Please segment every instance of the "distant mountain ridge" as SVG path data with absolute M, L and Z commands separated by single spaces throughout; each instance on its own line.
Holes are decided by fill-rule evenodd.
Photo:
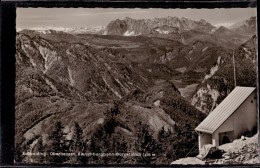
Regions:
M 79 27 L 73 28 L 59 27 L 55 27 L 48 26 L 44 27 L 34 27 L 29 29 L 29 30 L 33 30 L 40 33 L 45 34 L 49 34 L 53 31 L 62 32 L 73 34 L 81 34 L 85 33 L 90 34 L 104 34 L 105 27 L 101 26 L 91 27 Z M 18 32 L 24 30 L 18 29 L 17 29 Z
M 140 36 L 155 37 L 173 40 L 178 41 L 184 44 L 191 43 L 200 40 L 208 42 L 213 43 L 220 46 L 231 49 L 235 49 L 247 41 L 251 37 L 256 34 L 256 17 L 252 17 L 246 20 L 239 22 L 227 27 L 222 26 L 218 27 L 215 26 L 203 19 L 197 21 L 182 17 L 182 18 L 169 16 L 164 18 L 144 19 L 135 19 L 128 17 L 121 19 L 117 19 L 109 22 L 107 26 L 99 26 L 86 28 L 84 27 L 74 28 L 52 27 L 35 27 L 28 30 L 34 31 L 44 35 L 55 33 L 67 33 L 72 35 L 87 34 L 99 35 L 118 36 Z M 18 32 L 25 31 L 18 28 L 17 29 Z
M 245 35 L 252 36 L 256 34 L 256 17 L 254 17 L 256 16 L 252 17 L 248 19 L 242 21 L 234 24 L 231 26 L 230 27 L 231 30 L 239 34 Z
M 210 32 L 211 30 L 215 28 L 213 25 L 202 19 L 200 21 L 196 21 L 185 18 L 181 18 L 168 16 L 168 17 L 164 18 L 146 19 L 134 19 L 127 17 L 123 20 L 117 19 L 109 23 L 106 28 L 106 34 L 111 35 L 135 35 L 148 34 L 150 33 L 152 29 L 161 27 L 166 26 L 181 30 L 185 30 L 190 29 L 206 32 Z
M 124 19 L 117 19 L 110 22 L 105 28 L 104 35 L 134 36 L 142 36 L 157 37 L 177 40 L 185 44 L 200 40 L 211 42 L 226 48 L 234 49 L 238 47 L 242 44 L 246 42 L 251 36 L 255 34 L 256 30 L 256 17 L 251 17 L 251 18 L 240 23 L 236 23 L 231 27 L 233 29 L 222 26 L 216 27 L 210 23 L 203 19 L 196 21 L 183 17 L 181 18 L 169 16 L 165 18 L 145 19 L 134 19 L 127 17 Z
M 188 30 L 191 30 L 206 33 L 210 33 L 208 34 L 214 33 L 218 30 L 219 31 L 227 31 L 229 30 L 229 33 L 234 33 L 247 36 L 251 36 L 255 34 L 256 28 L 256 15 L 248 19 L 235 23 L 230 26 L 221 26 L 219 27 L 215 26 L 203 19 L 197 21 L 183 17 L 181 18 L 169 16 L 164 18 L 144 19 L 135 19 L 128 17 L 122 19 L 118 19 L 110 21 L 107 26 L 82 27 L 71 28 L 61 27 L 53 27 L 49 26 L 43 27 L 34 27 L 29 30 L 34 30 L 41 33 L 50 33 L 49 30 L 61 31 L 66 33 L 75 34 L 89 34 L 112 35 L 135 36 L 141 35 L 158 34 L 179 34 Z M 17 28 L 18 33 L 23 29 Z

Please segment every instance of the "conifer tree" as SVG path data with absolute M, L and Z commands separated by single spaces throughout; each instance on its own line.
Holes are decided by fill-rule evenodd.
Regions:
M 70 148 L 70 152 L 75 153 L 84 152 L 86 148 L 86 147 L 83 137 L 83 130 L 77 122 L 74 122 L 74 131 L 72 136 Z M 78 156 L 77 154 L 77 156 L 72 158 L 71 161 L 73 163 L 82 163 L 86 162 L 86 157 L 82 156 Z
M 49 138 L 51 142 L 50 146 L 49 147 L 49 153 L 53 152 L 56 153 L 66 153 L 67 146 L 66 148 L 66 146 L 65 135 L 63 131 L 64 127 L 63 127 L 61 122 L 59 121 L 57 122 L 56 122 L 53 130 Z M 52 163 L 63 163 L 67 161 L 67 157 L 63 155 L 58 156 L 54 155 L 56 156 L 51 156 L 49 157 L 49 161 Z
M 118 153 L 122 154 L 123 153 L 127 153 L 128 147 L 128 145 L 124 137 L 124 136 L 116 134 L 113 134 L 110 141 L 110 145 L 109 145 L 111 149 L 110 148 L 110 152 L 114 153 L 114 154 Z M 118 156 L 111 157 L 111 163 L 123 163 L 128 159 L 120 155 Z
M 174 140 L 174 134 L 171 129 L 165 130 L 164 126 L 158 133 L 158 156 L 156 158 L 156 163 L 162 164 L 166 164 L 171 162 L 172 160 L 171 158 L 172 154 L 172 150 L 171 145 Z
M 46 159 L 46 156 L 42 154 L 46 153 L 45 152 L 45 148 L 46 150 L 44 143 L 43 145 L 43 140 L 41 136 L 40 136 L 37 143 L 34 148 L 34 151 L 35 153 L 38 152 L 41 154 L 37 156 L 34 156 L 34 160 L 36 160 L 33 162 L 40 163 L 45 163 Z
M 141 154 L 141 157 L 138 157 L 138 162 L 141 163 L 149 164 L 152 163 L 153 160 L 154 162 L 155 156 L 152 156 L 157 153 L 158 149 L 158 147 L 156 141 L 153 137 L 151 133 L 150 134 L 149 126 L 140 122 L 139 122 L 137 126 L 137 128 L 138 128 L 136 133 L 137 139 L 135 143 L 136 150 Z
M 25 155 L 23 155 L 23 152 L 27 152 L 29 148 L 29 147 L 26 142 L 26 140 L 22 135 L 22 137 L 19 141 L 15 143 L 15 147 L 14 156 L 15 162 L 19 162 L 17 163 L 21 162 L 25 159 Z
M 108 135 L 104 126 L 100 126 L 95 132 L 92 136 L 91 138 L 90 145 L 90 152 L 97 153 L 108 153 L 110 148 L 109 135 Z M 108 161 L 109 160 L 105 157 L 98 156 L 94 156 L 90 158 L 93 163 L 107 163 Z

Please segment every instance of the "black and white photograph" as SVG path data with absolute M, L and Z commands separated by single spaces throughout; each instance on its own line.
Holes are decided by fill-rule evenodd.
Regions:
M 254 164 L 259 163 L 258 128 L 257 47 L 257 17 L 256 8 L 168 9 L 156 8 L 16 8 L 15 96 L 15 137 L 14 164 L 52 164 L 93 165 L 97 164 L 146 165 L 177 165 Z

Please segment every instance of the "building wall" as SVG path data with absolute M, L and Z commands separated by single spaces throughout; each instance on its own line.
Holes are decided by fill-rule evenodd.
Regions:
M 215 131 L 212 137 L 212 142 L 215 146 L 219 146 L 219 142 L 220 138 L 219 137 L 219 133 L 228 132 L 227 134 L 230 138 L 232 140 L 239 138 L 244 132 L 252 130 L 254 126 L 257 126 L 257 106 L 256 104 L 257 100 L 253 98 L 256 98 L 256 91 L 254 91 L 244 102 L 225 122 Z
M 199 150 L 201 154 L 201 150 L 203 146 L 203 145 L 210 144 L 211 144 L 212 140 L 212 134 L 202 133 L 200 133 L 199 136 Z

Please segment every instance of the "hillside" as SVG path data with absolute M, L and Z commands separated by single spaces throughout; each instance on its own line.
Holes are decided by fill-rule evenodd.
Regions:
M 121 97 L 129 93 L 132 89 L 139 88 L 143 88 L 153 83 L 148 74 L 143 71 L 135 71 L 138 67 L 133 70 L 131 66 L 126 66 L 119 62 L 112 61 L 107 57 L 105 53 L 99 51 L 92 47 L 76 43 L 62 43 L 50 42 L 41 38 L 31 38 L 25 35 L 21 34 L 17 36 L 20 41 L 16 43 L 22 47 L 17 48 L 18 52 L 17 63 L 26 64 L 33 68 L 37 68 L 42 71 L 45 75 L 53 79 L 54 81 L 62 83 L 66 85 L 71 86 L 81 92 L 86 97 L 93 99 L 94 98 L 98 99 L 98 97 L 107 96 L 111 98 Z M 106 95 L 102 95 L 105 91 Z
M 208 113 L 214 109 L 230 92 L 234 87 L 234 80 L 232 60 L 232 53 L 221 56 L 216 65 L 212 66 L 212 67 L 202 82 L 197 88 L 197 90 L 190 103 L 200 110 Z M 256 59 L 256 36 L 253 37 L 234 51 L 235 64 L 236 68 L 236 86 L 256 86 L 256 67 L 255 63 Z
M 229 50 L 226 49 L 220 46 L 217 46 L 212 43 L 207 42 L 199 40 L 188 44 L 184 46 L 177 47 L 154 59 L 155 60 L 149 60 L 152 62 L 156 62 L 164 64 L 166 64 L 174 69 L 181 68 L 186 70 L 184 71 L 190 71 L 192 70 L 196 72 L 203 72 L 208 70 L 216 61 L 219 55 L 221 55 L 226 54 Z

